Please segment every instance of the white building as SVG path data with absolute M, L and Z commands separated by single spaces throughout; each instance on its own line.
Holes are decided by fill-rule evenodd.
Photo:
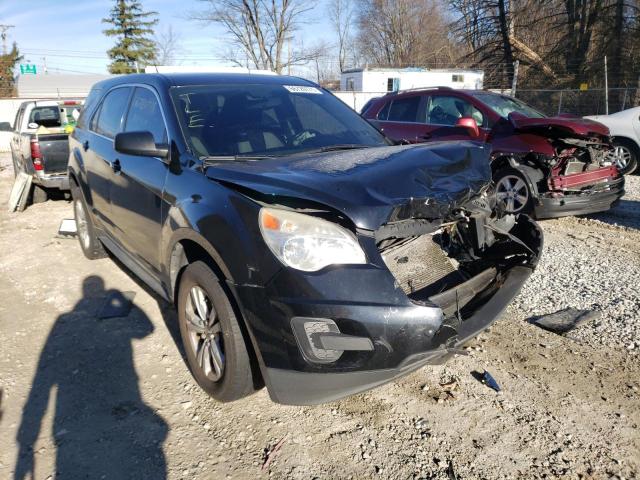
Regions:
M 341 74 L 340 90 L 381 94 L 392 91 L 441 86 L 445 86 L 453 88 L 478 89 L 483 89 L 484 71 L 480 70 L 450 69 L 435 69 L 415 68 L 393 69 L 378 68 L 368 69 L 350 69 Z

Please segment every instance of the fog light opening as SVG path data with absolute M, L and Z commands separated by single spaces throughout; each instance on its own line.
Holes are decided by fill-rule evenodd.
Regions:
M 318 340 L 320 334 L 339 334 L 340 330 L 334 321 L 330 319 L 298 317 L 293 317 L 291 321 L 292 328 L 298 345 L 306 360 L 313 363 L 320 363 L 324 364 L 336 362 L 343 354 L 343 350 L 333 350 L 322 348 L 321 344 Z

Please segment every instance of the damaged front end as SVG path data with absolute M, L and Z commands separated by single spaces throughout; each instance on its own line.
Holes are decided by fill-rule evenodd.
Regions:
M 534 211 L 537 218 L 548 218 L 605 211 L 612 207 L 624 193 L 624 177 L 617 168 L 614 150 L 606 136 L 594 133 L 583 136 L 574 136 L 566 129 L 547 127 L 545 130 L 533 130 L 536 135 L 545 136 L 544 142 L 538 141 L 533 151 L 514 154 L 509 159 L 510 166 L 519 170 L 530 183 L 530 189 L 535 200 Z
M 536 266 L 543 244 L 542 232 L 534 221 L 526 215 L 499 215 L 490 203 L 492 197 L 484 194 L 451 209 L 443 218 L 428 218 L 410 215 L 420 212 L 405 205 L 399 208 L 408 216 L 386 223 L 374 231 L 357 230 L 357 235 L 367 254 L 369 265 L 346 265 L 303 276 L 286 269 L 275 277 L 267 290 L 272 311 L 281 313 L 284 322 L 289 317 L 293 332 L 286 358 L 271 359 L 273 344 L 261 346 L 266 363 L 265 378 L 271 396 L 277 402 L 291 404 L 314 404 L 330 401 L 375 387 L 429 364 L 441 364 L 458 351 L 465 342 L 492 324 L 517 294 Z M 265 320 L 254 319 L 253 328 L 264 328 Z M 265 309 L 258 305 L 254 310 L 264 319 Z M 284 360 L 288 366 L 275 367 Z
M 485 195 L 451 211 L 447 217 L 434 222 L 415 219 L 384 225 L 376 234 L 378 247 L 385 264 L 396 280 L 398 286 L 411 301 L 420 305 L 439 307 L 443 313 L 443 322 L 433 338 L 433 344 L 443 351 L 450 353 L 463 342 L 488 326 L 495 318 L 473 318 L 480 308 L 488 302 L 505 283 L 508 276 L 516 270 L 527 276 L 535 268 L 542 248 L 543 236 L 537 225 L 526 215 L 499 215 L 490 203 L 491 198 Z

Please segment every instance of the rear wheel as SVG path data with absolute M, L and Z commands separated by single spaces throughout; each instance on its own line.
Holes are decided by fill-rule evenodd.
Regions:
M 105 257 L 106 253 L 101 242 L 97 237 L 91 218 L 89 214 L 80 188 L 75 185 L 71 185 L 71 191 L 73 200 L 74 214 L 78 239 L 84 255 L 89 259 L 96 259 Z
M 34 204 L 46 202 L 48 199 L 48 193 L 46 189 L 38 185 L 34 185 L 33 187 L 32 198 L 32 203 Z
M 181 335 L 189 367 L 198 384 L 210 395 L 218 401 L 225 402 L 237 400 L 254 392 L 254 385 L 250 358 L 241 329 L 229 299 L 212 270 L 204 262 L 198 261 L 187 266 L 181 277 L 178 296 L 178 316 Z
M 504 212 L 512 214 L 525 213 L 529 213 L 532 211 L 533 203 L 532 195 L 527 181 L 522 173 L 512 167 L 508 167 L 500 170 L 493 175 L 497 202 Z
M 615 138 L 613 142 L 614 149 L 612 154 L 615 160 L 616 165 L 622 174 L 631 174 L 637 169 L 638 161 L 638 150 L 632 143 L 626 140 Z

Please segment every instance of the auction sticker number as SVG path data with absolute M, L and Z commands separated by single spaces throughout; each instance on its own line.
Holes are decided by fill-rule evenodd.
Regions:
M 288 90 L 288 91 L 292 93 L 315 94 L 322 94 L 322 91 L 317 88 L 308 86 L 296 86 L 284 85 L 284 88 Z

